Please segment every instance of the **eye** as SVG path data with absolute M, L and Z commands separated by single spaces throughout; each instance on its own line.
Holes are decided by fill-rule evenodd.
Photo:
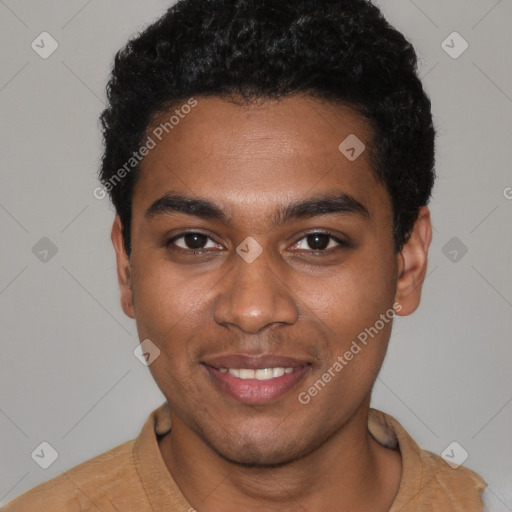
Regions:
M 201 252 L 202 250 L 223 248 L 208 236 L 199 232 L 188 232 L 177 236 L 168 241 L 168 245 L 175 245 L 181 249 L 190 251 L 192 252 L 197 251 Z
M 316 232 L 318 233 L 310 233 L 298 241 L 294 246 L 294 249 L 315 251 L 322 252 L 339 247 L 344 247 L 348 246 L 348 243 L 328 233 Z

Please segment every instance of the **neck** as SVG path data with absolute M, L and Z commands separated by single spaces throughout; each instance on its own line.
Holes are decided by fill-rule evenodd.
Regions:
M 345 424 L 320 446 L 304 457 L 279 467 L 246 467 L 225 460 L 207 445 L 176 416 L 172 416 L 172 431 L 160 441 L 160 449 L 165 462 L 174 479 L 189 503 L 202 512 L 233 511 L 258 509 L 266 512 L 296 510 L 332 511 L 334 503 L 337 510 L 366 511 L 388 511 L 398 491 L 401 473 L 401 461 L 399 453 L 382 447 L 368 434 L 367 423 L 369 403 L 368 399 Z

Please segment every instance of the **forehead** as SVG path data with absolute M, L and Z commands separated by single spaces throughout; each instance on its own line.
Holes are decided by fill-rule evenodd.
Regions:
M 225 202 L 227 208 L 245 203 L 266 208 L 273 202 L 294 201 L 308 196 L 337 191 L 350 194 L 370 203 L 384 192 L 372 169 L 370 155 L 371 129 L 364 118 L 349 107 L 307 97 L 291 97 L 277 101 L 267 101 L 259 105 L 238 105 L 217 97 L 199 98 L 195 107 L 181 111 L 179 105 L 159 116 L 148 129 L 147 136 L 154 138 L 155 145 L 143 160 L 133 199 L 133 208 L 147 206 L 158 197 L 171 190 L 188 196 L 213 198 L 219 203 Z M 173 115 L 173 124 L 168 122 Z

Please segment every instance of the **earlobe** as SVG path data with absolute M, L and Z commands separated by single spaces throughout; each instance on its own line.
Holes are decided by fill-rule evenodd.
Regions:
M 120 291 L 121 306 L 125 314 L 131 318 L 135 318 L 132 287 L 131 265 L 129 257 L 127 255 L 124 244 L 123 231 L 123 227 L 119 216 L 116 216 L 113 225 L 111 233 L 111 239 L 115 249 L 118 280 Z
M 404 316 L 411 314 L 416 310 L 420 303 L 422 286 L 426 274 L 428 259 L 428 252 L 432 235 L 432 229 L 430 217 L 430 212 L 427 206 L 420 208 L 419 213 L 408 240 L 404 245 L 401 252 L 397 255 L 398 260 L 397 285 L 395 300 L 401 307 L 397 314 Z

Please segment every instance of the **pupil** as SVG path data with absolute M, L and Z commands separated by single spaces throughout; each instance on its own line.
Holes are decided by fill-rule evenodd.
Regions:
M 328 236 L 324 234 L 313 234 L 307 236 L 307 240 L 308 244 L 312 249 L 317 250 L 322 250 L 326 248 L 329 244 L 329 236 Z
M 196 233 L 192 233 L 194 234 L 188 234 L 184 236 L 184 240 L 187 246 L 192 249 L 199 249 L 203 248 L 207 241 L 207 237 L 204 235 Z

